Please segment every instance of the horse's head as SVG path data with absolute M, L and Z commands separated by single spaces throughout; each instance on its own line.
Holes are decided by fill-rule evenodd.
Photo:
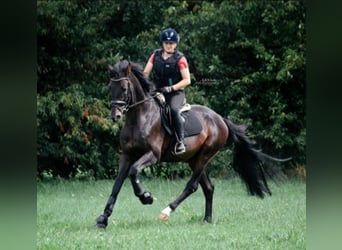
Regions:
M 109 85 L 111 96 L 111 117 L 114 122 L 120 121 L 122 118 L 124 112 L 131 108 L 139 105 L 152 98 L 150 93 L 154 91 L 154 84 L 148 80 L 144 73 L 141 65 L 133 62 L 129 62 L 125 60 L 109 66 L 110 74 L 110 81 Z
M 128 77 L 131 71 L 131 66 L 129 63 L 124 65 L 124 68 L 121 62 L 114 65 L 115 66 L 109 65 L 110 77 L 109 88 L 111 96 L 111 113 L 110 111 L 111 119 L 115 122 L 121 121 L 123 114 L 128 108 L 130 104 L 132 96 L 131 89 L 130 79 Z

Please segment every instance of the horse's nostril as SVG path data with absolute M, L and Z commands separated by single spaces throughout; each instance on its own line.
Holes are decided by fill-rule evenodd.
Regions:
M 121 115 L 116 115 L 115 118 L 116 122 L 117 121 L 121 119 Z

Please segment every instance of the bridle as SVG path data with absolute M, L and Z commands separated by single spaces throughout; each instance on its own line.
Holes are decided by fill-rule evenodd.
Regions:
M 110 82 L 119 82 L 123 80 L 126 80 L 128 83 L 129 87 L 127 91 L 129 91 L 126 96 L 127 97 L 126 100 L 112 100 L 111 103 L 111 108 L 116 108 L 122 113 L 126 112 L 130 109 L 134 107 L 152 99 L 158 95 L 156 94 L 154 94 L 140 101 L 134 103 L 130 103 L 132 102 L 132 94 L 131 83 L 128 77 L 123 77 L 116 79 L 112 78 L 111 77 Z
M 130 99 L 131 94 L 132 96 L 131 90 L 130 93 L 126 95 L 126 100 L 112 100 L 111 103 L 111 108 L 117 108 L 120 112 L 124 113 L 122 112 L 128 111 L 130 105 L 129 105 L 131 97 Z M 110 87 L 112 82 L 122 82 L 120 81 L 125 80 L 129 83 L 129 87 L 130 85 L 129 79 L 126 77 L 122 77 L 117 79 L 111 78 L 110 81 Z

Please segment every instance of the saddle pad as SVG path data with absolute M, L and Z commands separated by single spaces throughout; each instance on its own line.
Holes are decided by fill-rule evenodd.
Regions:
M 184 126 L 184 137 L 187 137 L 195 135 L 200 133 L 202 129 L 202 126 L 200 122 L 193 111 L 189 110 L 190 111 L 182 112 L 182 114 L 181 114 L 185 121 Z M 173 135 L 173 130 L 170 125 L 170 123 L 169 116 L 165 113 L 168 113 L 165 108 L 160 110 L 162 111 L 161 112 L 162 124 L 164 128 L 169 135 Z
M 200 122 L 193 111 L 191 110 L 184 112 L 181 114 L 184 119 L 185 119 L 184 128 L 184 137 L 188 137 L 199 134 L 202 130 L 202 126 Z

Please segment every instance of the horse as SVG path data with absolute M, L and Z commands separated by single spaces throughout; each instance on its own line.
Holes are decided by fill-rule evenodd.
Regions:
M 182 193 L 164 209 L 160 212 L 159 219 L 166 222 L 178 206 L 201 186 L 205 199 L 205 213 L 202 223 L 211 223 L 214 187 L 208 175 L 206 168 L 208 164 L 219 152 L 227 147 L 232 147 L 233 157 L 232 164 L 235 171 L 247 187 L 248 194 L 262 198 L 266 195 L 272 195 L 265 176 L 281 179 L 285 176 L 279 168 L 275 167 L 273 163 L 288 160 L 275 158 L 254 147 L 255 143 L 246 134 L 246 125 L 237 125 L 205 106 L 199 105 L 191 105 L 191 109 L 197 117 L 202 127 L 199 134 L 185 138 L 186 152 L 175 156 L 170 149 L 173 137 L 164 130 L 162 123 L 160 105 L 156 99 L 156 90 L 154 84 L 144 74 L 140 64 L 124 60 L 112 65 L 108 65 L 110 74 L 109 90 L 111 98 L 110 118 L 115 122 L 122 121 L 125 114 L 125 120 L 120 133 L 120 149 L 119 170 L 103 213 L 96 220 L 97 228 L 106 228 L 108 224 L 108 219 L 112 214 L 118 195 L 126 177 L 129 177 L 134 193 L 144 205 L 152 204 L 154 199 L 151 193 L 144 189 L 138 177 L 140 172 L 147 167 L 163 162 L 186 162 L 192 170 L 192 174 Z

